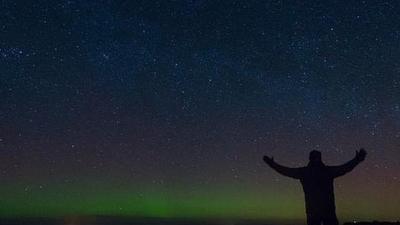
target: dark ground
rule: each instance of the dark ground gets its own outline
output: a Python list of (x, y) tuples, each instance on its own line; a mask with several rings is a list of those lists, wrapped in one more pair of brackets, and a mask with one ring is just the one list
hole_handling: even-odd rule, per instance
[(62, 225), (113, 225), (154, 225), (270, 225), (271, 223), (264, 222), (260, 221), (251, 221), (247, 220), (239, 221), (215, 220), (211, 221), (207, 220), (199, 220), (177, 219), (165, 219), (143, 218), (134, 218), (112, 217), (100, 217), (78, 217), (56, 218), (14, 218), (0, 219), (0, 225)]
[[(136, 225), (269, 225), (273, 224), (263, 221), (246, 220), (238, 221), (216, 220), (212, 221), (200, 220), (176, 219), (165, 219), (143, 218), (113, 217), (101, 216), (97, 216), (95, 217), (77, 217), (55, 218), (4, 218), (0, 219), (0, 225), (69, 225)], [(386, 222), (375, 221), (371, 222), (346, 222), (342, 225), (400, 225), (400, 222)]]

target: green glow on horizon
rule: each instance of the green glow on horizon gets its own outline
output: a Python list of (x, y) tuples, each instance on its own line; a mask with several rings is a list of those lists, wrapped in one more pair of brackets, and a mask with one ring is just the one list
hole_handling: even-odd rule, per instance
[(108, 189), (94, 190), (83, 190), (79, 187), (56, 188), (26, 192), (20, 188), (2, 188), (2, 193), (8, 193), (2, 199), (2, 203), (0, 206), (0, 216), (6, 217), (21, 216), (28, 216), (49, 217), (71, 215), (116, 215), (146, 217), (173, 218), (229, 218), (274, 219), (303, 218), (302, 199), (298, 198), (293, 201), (293, 196), (287, 196), (270, 193), (259, 193), (255, 194), (250, 192), (240, 193), (225, 188), (218, 192), (209, 190), (192, 193), (181, 190), (169, 191), (136, 191)]
[[(7, 193), (1, 196), (0, 217), (53, 217), (102, 215), (117, 216), (167, 218), (210, 219), (216, 218), (227, 219), (260, 219), (281, 221), (288, 220), (298, 220), (305, 221), (304, 204), (300, 184), (298, 190), (292, 191), (291, 187), (282, 187), (280, 191), (266, 189), (262, 190), (257, 190), (231, 185), (192, 189), (188, 189), (176, 187), (151, 186), (133, 189), (130, 185), (122, 187), (100, 184), (88, 186), (75, 184), (67, 186), (55, 185), (49, 185), (41, 189), (36, 188), (26, 191), (23, 186), (14, 184), (13, 186), (6, 186), (0, 187), (0, 193)], [(343, 201), (339, 198), (337, 202), (339, 220), (344, 221), (356, 219), (396, 220), (398, 208), (388, 205), (371, 207), (363, 201), (368, 196), (357, 196)]]

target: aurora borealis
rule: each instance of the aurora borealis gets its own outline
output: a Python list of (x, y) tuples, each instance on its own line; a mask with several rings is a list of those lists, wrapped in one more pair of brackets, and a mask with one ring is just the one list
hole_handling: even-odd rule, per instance
[(53, 217), (93, 215), (175, 218), (259, 219), (276, 222), (305, 221), (303, 193), (299, 182), (280, 176), (266, 166), (261, 159), (264, 154), (272, 155), (278, 163), (293, 167), (306, 165), (311, 149), (321, 150), (324, 162), (330, 166), (349, 161), (362, 146), (369, 152), (366, 161), (346, 176), (337, 179), (335, 184), (337, 212), (340, 221), (365, 220), (400, 221), (400, 24), (399, 19), (400, 5), (395, 1), (298, 1), (218, 1), (196, 0), (168, 1), (124, 0), (75, 1), (71, 0), (37, 1), (3, 0), (0, 4), (0, 217)]

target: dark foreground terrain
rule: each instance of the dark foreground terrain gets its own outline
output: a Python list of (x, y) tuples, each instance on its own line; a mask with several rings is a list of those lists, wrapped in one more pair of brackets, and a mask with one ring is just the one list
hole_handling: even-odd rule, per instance
[[(177, 219), (165, 219), (143, 218), (134, 218), (112, 217), (97, 216), (95, 217), (77, 217), (55, 218), (0, 218), (0, 225), (269, 225), (276, 224), (270, 222), (250, 220), (235, 221), (221, 220), (215, 220), (211, 221), (207, 220), (199, 220)], [(347, 222), (342, 225), (400, 225), (400, 222), (386, 222), (374, 221), (372, 222)], [(297, 224), (287, 222), (289, 223), (284, 224)]]
[(14, 218), (0, 219), (0, 225), (270, 225), (274, 223), (270, 223), (261, 221), (253, 221), (245, 220), (241, 221), (213, 220), (214, 221), (206, 220), (199, 220), (177, 219), (169, 219), (139, 218), (141, 219), (135, 218), (107, 217), (67, 217), (62, 219), (58, 218)]
[(390, 222), (378, 221), (374, 221), (372, 222), (356, 222), (358, 223), (351, 222), (347, 222), (342, 225), (400, 225), (400, 224), (399, 220), (398, 222)]

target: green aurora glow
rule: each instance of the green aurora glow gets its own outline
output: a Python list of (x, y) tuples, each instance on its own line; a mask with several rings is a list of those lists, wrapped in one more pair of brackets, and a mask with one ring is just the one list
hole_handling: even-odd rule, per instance
[[(0, 191), (7, 194), (2, 198), (0, 206), (0, 217), (46, 217), (85, 216), (98, 215), (166, 218), (211, 219), (215, 218), (226, 219), (262, 219), (279, 221), (292, 220), (304, 221), (304, 205), (301, 190), (293, 191), (283, 188), (281, 192), (270, 190), (251, 190), (245, 187), (235, 188), (233, 186), (217, 187), (200, 191), (191, 191), (178, 187), (155, 190), (153, 186), (139, 190), (133, 188), (117, 188), (102, 184), (101, 188), (82, 188), (82, 186), (63, 186), (57, 185), (47, 186), (42, 189), (36, 187), (31, 189), (20, 186), (3, 186)], [(389, 205), (376, 207), (370, 207), (364, 204), (360, 207), (354, 203), (349, 204), (348, 200), (344, 201), (338, 198), (338, 213), (341, 220), (350, 220), (359, 218), (366, 219), (388, 219), (388, 215), (396, 218), (396, 208)]]
[[(227, 189), (222, 189), (219, 193), (214, 191), (205, 191), (202, 193), (192, 193), (181, 191), (150, 191), (144, 192), (124, 190), (83, 190), (77, 187), (70, 187), (66, 188), (54, 188), (46, 191), (38, 190), (33, 190), (28, 193), (25, 190), (11, 191), (9, 187), (7, 197), (2, 199), (2, 203), (0, 207), (0, 216), (43, 216), (47, 217), (71, 215), (117, 215), (147, 217), (178, 218), (270, 218), (276, 219), (295, 218), (301, 218), (303, 213), (301, 199), (290, 196), (284, 196), (271, 193), (259, 193), (255, 194), (246, 192), (240, 193)], [(3, 187), (2, 191), (6, 191)]]

